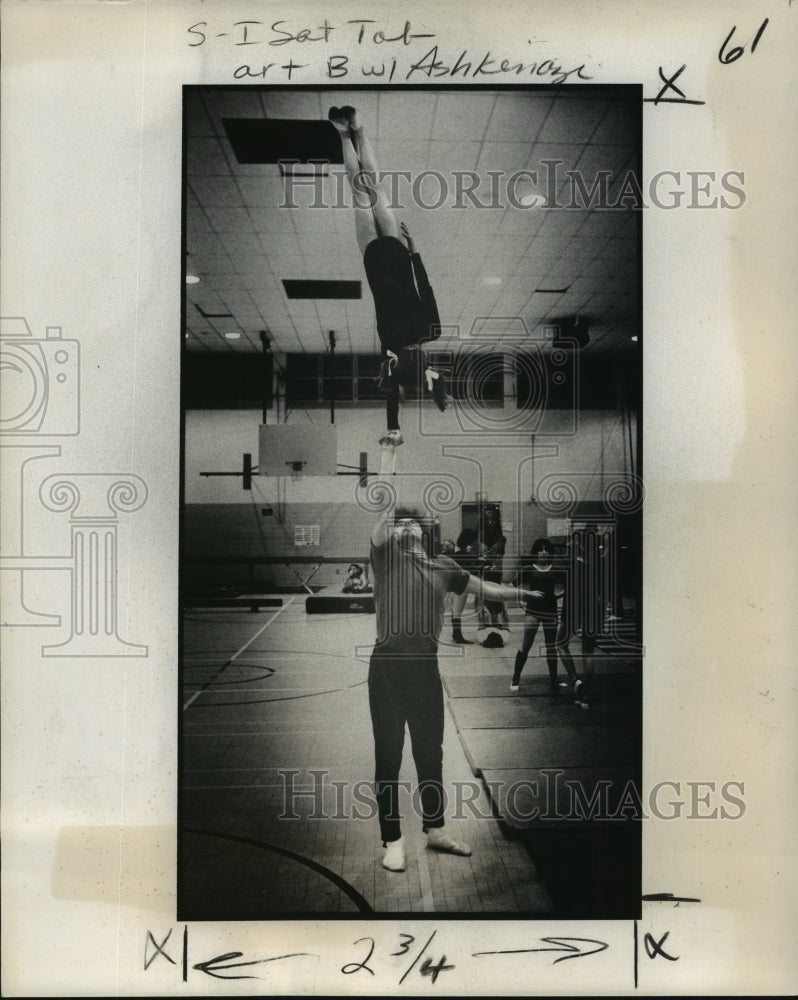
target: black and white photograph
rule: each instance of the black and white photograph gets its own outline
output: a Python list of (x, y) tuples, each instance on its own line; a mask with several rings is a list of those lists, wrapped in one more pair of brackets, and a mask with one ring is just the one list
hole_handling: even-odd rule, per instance
[(355, 917), (405, 914), (620, 919), (639, 915), (641, 886), (643, 619), (641, 88), (637, 87), (343, 88), (195, 87), (184, 90), (184, 291), (181, 390), (183, 411), (178, 902), (181, 919), (244, 920), (313, 915)]
[(0, 868), (2, 996), (782, 996), (795, 992), (795, 718), (796, 330), (797, 5), (786, 0), (561, 4), (301, 0), (0, 0)]

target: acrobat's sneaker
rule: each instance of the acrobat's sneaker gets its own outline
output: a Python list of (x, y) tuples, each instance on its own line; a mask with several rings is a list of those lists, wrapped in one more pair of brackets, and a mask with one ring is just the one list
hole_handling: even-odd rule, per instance
[(449, 401), (444, 378), (440, 373), (432, 369), (427, 369), (428, 382), (431, 382), (431, 393), (436, 406), (443, 413), (446, 409)]
[(401, 431), (397, 430), (393, 430), (388, 432), (377, 440), (380, 445), (392, 445), (396, 448), (405, 442)]
[(405, 870), (406, 866), (406, 860), (404, 842), (404, 838), (400, 837), (398, 840), (387, 843), (384, 857), (382, 863), (383, 867), (390, 871), (401, 872)]

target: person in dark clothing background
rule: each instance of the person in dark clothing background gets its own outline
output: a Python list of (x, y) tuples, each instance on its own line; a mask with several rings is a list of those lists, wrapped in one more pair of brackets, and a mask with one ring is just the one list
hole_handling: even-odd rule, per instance
[[(472, 574), (478, 574), (479, 557), (473, 550), (477, 537), (476, 530), (467, 528), (462, 530), (456, 541), (455, 550), (451, 557), (462, 568)], [(451, 611), (452, 629), (452, 641), (459, 644), (472, 644), (472, 640), (466, 639), (462, 631), (462, 615), (467, 599), (467, 592), (453, 596)]]
[[(501, 583), (503, 576), (503, 561), (506, 545), (506, 537), (502, 535), (488, 547), (488, 556), (489, 564), (483, 574), (483, 578), (490, 582)], [(509, 618), (506, 606), (503, 602), (498, 601), (486, 600), (484, 604), (484, 611), (486, 615), (486, 623), (509, 632)]]
[[(387, 433), (381, 438), (395, 446), (403, 442), (399, 422), (399, 405), (403, 388), (423, 388), (430, 393), (438, 409), (445, 411), (448, 399), (444, 378), (440, 372), (425, 363), (422, 344), (440, 337), (440, 320), (434, 295), (423, 264), (406, 225), (397, 221), (379, 177), (376, 157), (355, 109), (350, 106), (329, 108), (328, 118), (340, 134), (344, 162), (353, 191), (355, 212), (356, 235), (375, 306), (377, 329), (383, 356), (378, 384), (387, 397)], [(366, 195), (369, 206), (357, 205), (357, 194)]]
[(526, 619), (521, 647), (516, 655), (511, 690), (515, 692), (519, 691), (521, 674), (539, 627), (543, 627), (546, 650), (546, 656), (552, 693), (558, 693), (557, 673), (558, 657), (562, 659), (573, 688), (574, 701), (583, 707), (587, 706), (582, 680), (578, 678), (574, 662), (567, 644), (567, 631), (560, 631), (564, 627), (558, 621), (557, 601), (564, 596), (565, 584), (562, 574), (553, 568), (554, 546), (547, 538), (538, 538), (531, 547), (532, 565), (522, 569), (520, 575), (521, 585), (531, 595), (526, 598)]
[(503, 546), (501, 552), (503, 556), (506, 539), (503, 534), (500, 509), (493, 504), (487, 504), (484, 509), (480, 518), (479, 539), (489, 550), (499, 543)]

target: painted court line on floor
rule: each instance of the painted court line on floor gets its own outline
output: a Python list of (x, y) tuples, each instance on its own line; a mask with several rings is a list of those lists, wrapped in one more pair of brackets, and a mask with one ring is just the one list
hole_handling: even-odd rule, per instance
[(417, 851), (423, 912), (435, 912), (435, 905), (425, 843), (420, 845)]
[[(274, 613), (264, 625), (235, 653), (225, 662), (228, 664), (233, 662), (269, 627), (276, 618), (292, 604), (294, 597), (290, 597), (287, 602), (274, 612)], [(202, 691), (198, 689), (183, 706), (183, 712), (199, 697)]]

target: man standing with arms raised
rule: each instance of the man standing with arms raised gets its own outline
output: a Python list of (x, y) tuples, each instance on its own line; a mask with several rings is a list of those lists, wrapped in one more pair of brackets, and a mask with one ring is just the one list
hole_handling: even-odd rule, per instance
[[(380, 827), (385, 853), (382, 866), (392, 871), (403, 871), (407, 863), (399, 813), (398, 784), (406, 725), (409, 729), (427, 848), (467, 857), (472, 852), (468, 844), (451, 838), (444, 829), (444, 793), (442, 781), (442, 748), (444, 725), (443, 691), (438, 669), (437, 648), (443, 622), (445, 594), (473, 593), (495, 601), (518, 601), (517, 588), (483, 581), (464, 570), (448, 556), (429, 557), (424, 549), (420, 512), (390, 506), (372, 531), (371, 550), (377, 633), (368, 676), (369, 701), (375, 747), (375, 782)], [(384, 442), (380, 468), (381, 476), (393, 469), (395, 445)]]

